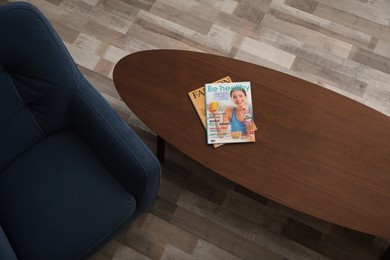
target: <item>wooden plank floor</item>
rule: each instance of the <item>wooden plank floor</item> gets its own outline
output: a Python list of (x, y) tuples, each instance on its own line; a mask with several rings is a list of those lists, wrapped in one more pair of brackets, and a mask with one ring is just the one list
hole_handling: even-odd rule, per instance
[[(121, 101), (112, 83), (112, 71), (116, 62), (125, 55), (142, 50), (167, 48), (207, 52), (244, 60), (288, 73), (330, 89), (364, 104), (390, 116), (390, 0), (30, 0), (49, 18), (81, 70), (130, 125), (134, 127), (149, 146), (154, 150), (156, 145), (155, 136)], [(254, 194), (209, 171), (186, 157), (172, 147), (168, 147), (167, 160), (163, 167), (163, 176), (159, 195), (152, 209), (98, 252), (92, 259), (304, 259), (378, 259), (389, 244), (390, 240), (356, 232), (302, 214)], [(0, 5), (7, 4), (7, 0), (0, 0)]]

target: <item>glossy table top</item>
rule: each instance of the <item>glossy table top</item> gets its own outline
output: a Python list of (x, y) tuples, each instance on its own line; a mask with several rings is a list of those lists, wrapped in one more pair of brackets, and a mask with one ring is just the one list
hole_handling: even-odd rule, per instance
[[(363, 232), (390, 239), (390, 118), (359, 103), (316, 85), (282, 73), (256, 65), (224, 57), (186, 51), (161, 50), (134, 53), (120, 60), (114, 70), (114, 83), (121, 97), (129, 107), (146, 125), (172, 145), (193, 159), (219, 174), (259, 194), (289, 207), (333, 223)], [(206, 143), (205, 131), (188, 96), (187, 92), (229, 75), (233, 81), (251, 81), (254, 119), (259, 129), (256, 133), (256, 142), (245, 144), (228, 144), (216, 149)]]

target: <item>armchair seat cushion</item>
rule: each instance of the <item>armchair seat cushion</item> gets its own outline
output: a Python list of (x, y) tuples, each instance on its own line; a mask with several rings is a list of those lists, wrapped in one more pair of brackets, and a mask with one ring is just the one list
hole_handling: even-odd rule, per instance
[(48, 136), (37, 143), (16, 158), (0, 172), (0, 223), (19, 259), (59, 259), (59, 255), (64, 259), (75, 259), (81, 257), (110, 235), (117, 227), (131, 219), (136, 208), (136, 200), (120, 183), (82, 139), (74, 130), (64, 130)]

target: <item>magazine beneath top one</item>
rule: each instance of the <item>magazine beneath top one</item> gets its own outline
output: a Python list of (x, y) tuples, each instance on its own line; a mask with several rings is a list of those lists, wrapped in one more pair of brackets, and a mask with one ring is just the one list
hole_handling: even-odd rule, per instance
[(251, 86), (250, 82), (234, 82), (230, 83), (215, 83), (205, 84), (205, 96), (207, 113), (206, 114), (207, 144), (228, 143), (238, 143), (255, 142), (255, 127), (253, 119), (253, 112), (251, 90)]
[[(188, 94), (201, 121), (204, 127), (206, 128), (206, 114), (205, 101), (205, 97), (204, 86), (201, 87), (196, 89), (192, 91), (188, 92)], [(227, 76), (214, 82), (212, 83), (221, 83), (232, 82), (231, 77)], [(219, 148), (217, 147), (224, 145), (222, 144), (213, 144), (214, 148)]]
[[(205, 100), (204, 85), (201, 87), (196, 89), (189, 92), (188, 93), (189, 96), (204, 127), (206, 127), (206, 115)], [(214, 82), (212, 83), (227, 83), (232, 82), (231, 77), (227, 76)]]

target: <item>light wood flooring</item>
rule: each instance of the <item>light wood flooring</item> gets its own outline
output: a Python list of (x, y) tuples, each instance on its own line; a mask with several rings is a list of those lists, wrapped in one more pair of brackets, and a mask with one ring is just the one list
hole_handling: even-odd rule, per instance
[[(156, 145), (155, 136), (121, 101), (112, 82), (112, 72), (116, 62), (127, 54), (148, 49), (180, 49), (212, 53), (248, 61), (288, 73), (330, 89), (364, 104), (390, 116), (390, 0), (30, 0), (46, 15), (60, 35), (81, 70), (130, 125), (134, 127), (153, 151)], [(168, 147), (159, 196), (152, 209), (98, 252), (92, 259), (266, 259), (377, 259), (389, 245), (390, 241), (346, 229), (305, 215), (254, 194), (209, 171), (186, 157), (172, 147)], [(0, 5), (7, 4), (7, 0), (0, 0)]]

